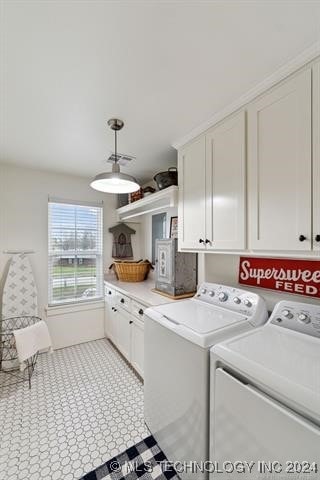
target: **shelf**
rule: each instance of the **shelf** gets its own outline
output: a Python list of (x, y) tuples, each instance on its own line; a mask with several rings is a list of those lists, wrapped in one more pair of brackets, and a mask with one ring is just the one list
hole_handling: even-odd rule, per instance
[(126, 220), (143, 215), (167, 208), (176, 207), (178, 203), (178, 186), (172, 186), (154, 193), (147, 196), (141, 199), (129, 204), (116, 210), (118, 215), (118, 220)]

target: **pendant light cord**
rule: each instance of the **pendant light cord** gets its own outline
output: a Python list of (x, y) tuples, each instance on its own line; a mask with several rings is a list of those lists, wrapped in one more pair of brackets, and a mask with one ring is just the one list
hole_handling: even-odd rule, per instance
[(117, 130), (115, 130), (115, 164), (116, 164), (118, 160), (117, 155)]

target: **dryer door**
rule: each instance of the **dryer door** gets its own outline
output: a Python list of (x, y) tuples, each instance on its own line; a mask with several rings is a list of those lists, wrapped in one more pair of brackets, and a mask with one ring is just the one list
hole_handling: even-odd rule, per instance
[[(320, 439), (320, 429), (310, 422), (283, 405), (252, 387), (241, 382), (219, 367), (216, 371), (215, 386), (211, 410), (213, 417), (210, 427), (211, 431), (210, 460), (218, 463), (219, 469), (232, 471), (233, 466), (227, 463), (223, 468), (223, 462), (251, 462), (251, 472), (249, 476), (249, 467), (245, 465), (246, 471), (246, 478), (259, 479), (264, 479), (272, 473), (271, 478), (310, 479), (320, 479), (320, 475), (314, 463), (319, 465)], [(226, 476), (231, 480), (241, 477), (235, 470), (232, 474), (215, 472), (214, 478), (220, 478)]]

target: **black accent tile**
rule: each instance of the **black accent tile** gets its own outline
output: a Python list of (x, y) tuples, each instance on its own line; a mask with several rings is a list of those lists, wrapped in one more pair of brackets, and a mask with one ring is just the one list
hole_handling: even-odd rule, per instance
[(126, 453), (131, 461), (133, 459), (136, 458), (139, 454), (139, 452), (135, 446), (133, 446), (126, 450)]
[(148, 437), (144, 440), (144, 442), (147, 446), (149, 448), (154, 447), (152, 446), (156, 445), (156, 441), (154, 437), (152, 435)]

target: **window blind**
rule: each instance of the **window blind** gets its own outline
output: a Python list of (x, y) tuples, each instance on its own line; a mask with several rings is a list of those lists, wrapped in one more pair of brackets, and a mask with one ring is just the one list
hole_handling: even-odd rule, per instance
[(103, 285), (102, 206), (66, 203), (49, 200), (48, 209), (48, 223), (49, 229), (48, 244), (49, 305), (54, 305), (103, 298)]

